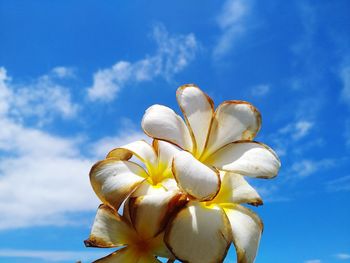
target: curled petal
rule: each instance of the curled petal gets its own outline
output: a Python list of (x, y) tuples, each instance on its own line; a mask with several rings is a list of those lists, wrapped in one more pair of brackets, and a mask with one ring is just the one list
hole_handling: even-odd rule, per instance
[(165, 140), (174, 144), (178, 146), (183, 149), (190, 150), (191, 152), (193, 145), (192, 138), (188, 129), (181, 117), (175, 113), (172, 109), (161, 105), (153, 105), (147, 109), (143, 117), (142, 122), (142, 127), (145, 133), (151, 137), (155, 139)]
[(274, 151), (267, 146), (261, 143), (249, 141), (240, 141), (231, 143), (223, 147), (209, 157), (205, 162), (214, 166), (218, 169), (252, 177), (261, 178), (272, 178), (276, 176), (280, 167), (280, 161)]
[(90, 172), (90, 180), (93, 188), (96, 194), (100, 199), (104, 203), (113, 206), (117, 211), (121, 204), (128, 195), (143, 181), (149, 176), (142, 167), (132, 162), (127, 161), (123, 161), (116, 159), (110, 158), (99, 162), (95, 164), (92, 168)]
[(191, 130), (195, 139), (196, 145), (196, 152), (193, 151), (196, 156), (200, 156), (204, 149), (207, 139), (210, 127), (214, 113), (214, 104), (210, 97), (202, 91), (194, 84), (189, 84), (181, 86), (178, 90), (176, 94), (177, 100), (184, 115), (186, 122), (188, 126)]
[(132, 227), (118, 215), (116, 211), (106, 205), (100, 205), (97, 212), (89, 238), (86, 240), (84, 242), (87, 247), (117, 247), (125, 245), (129, 243), (136, 238), (136, 234)]
[(261, 219), (253, 212), (251, 210), (240, 205), (234, 205), (232, 206), (225, 206), (224, 210), (230, 221), (232, 231), (233, 241), (236, 248), (237, 254), (237, 263), (253, 263), (258, 249), (263, 227)]
[(176, 192), (172, 192), (169, 191), (156, 194), (147, 195), (134, 198), (130, 198), (129, 203), (130, 217), (133, 225), (138, 233), (142, 238), (147, 239), (152, 238), (160, 233), (165, 227), (168, 222), (169, 218), (183, 206), (187, 202), (185, 196)]
[(222, 262), (226, 254), (232, 240), (231, 230), (229, 224), (229, 222), (224, 212), (220, 207), (216, 206), (207, 207), (200, 203), (196, 202), (191, 202), (177, 214), (168, 226), (165, 235), (165, 241), (168, 247), (177, 258), (184, 262), (201, 263)]
[(173, 164), (173, 173), (178, 184), (181, 189), (191, 196), (199, 200), (209, 200), (213, 199), (218, 192), (220, 188), (220, 179), (218, 171), (207, 166), (202, 163), (193, 157), (193, 155), (185, 151), (181, 151), (174, 157)]
[(246, 203), (257, 206), (263, 203), (261, 198), (254, 188), (244, 179), (244, 177), (238, 174), (226, 172), (220, 172), (221, 182), (221, 187), (219, 192), (215, 198), (211, 201), (218, 204), (222, 203)]
[(123, 160), (128, 160), (133, 154), (137, 157), (145, 164), (148, 169), (152, 169), (152, 167), (155, 167), (157, 163), (157, 155), (153, 147), (146, 142), (142, 140), (138, 141), (136, 141), (115, 149), (114, 149), (108, 153), (107, 158), (113, 158)]
[(205, 155), (209, 155), (221, 147), (229, 143), (239, 140), (252, 140), (256, 135), (260, 128), (261, 122), (261, 116), (258, 110), (254, 106), (247, 102), (241, 101), (226, 101), (221, 104), (217, 107), (210, 132), (206, 150)]
[(181, 150), (180, 149), (174, 145), (165, 141), (158, 140), (154, 140), (153, 142), (153, 146), (157, 153), (158, 157), (158, 169), (164, 171), (170, 168), (171, 169), (172, 160), (176, 153), (177, 153)]

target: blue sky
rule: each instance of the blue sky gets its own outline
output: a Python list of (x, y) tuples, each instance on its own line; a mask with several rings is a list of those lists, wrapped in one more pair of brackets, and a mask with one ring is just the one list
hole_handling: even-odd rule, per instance
[[(88, 173), (90, 166), (112, 148), (145, 137), (140, 128), (140, 121), (146, 108), (155, 103), (167, 105), (179, 112), (175, 97), (177, 87), (186, 83), (196, 83), (213, 98), (217, 105), (224, 100), (235, 99), (251, 101), (263, 115), (263, 124), (257, 140), (268, 144), (278, 152), (282, 161), (281, 173), (274, 180), (250, 180), (259, 190), (265, 202), (264, 206), (255, 209), (264, 220), (265, 227), (256, 263), (333, 263), (350, 262), (350, 211), (349, 207), (350, 189), (350, 32), (350, 1), (276, 1), (238, 0), (216, 1), (43, 1), (2, 1), (0, 3), (0, 164), (0, 262), (72, 262), (79, 259), (88, 262), (108, 253), (108, 250), (84, 248), (82, 241), (88, 236), (98, 202), (89, 184)], [(232, 247), (225, 262), (235, 262), (235, 254)]]

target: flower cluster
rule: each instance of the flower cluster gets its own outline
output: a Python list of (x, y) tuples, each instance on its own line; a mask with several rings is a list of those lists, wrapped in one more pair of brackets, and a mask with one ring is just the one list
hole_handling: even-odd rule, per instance
[(246, 181), (245, 177), (262, 178), (272, 178), (276, 176), (280, 167), (280, 162), (276, 154), (267, 146), (253, 140), (261, 127), (261, 115), (255, 107), (245, 101), (225, 101), (215, 109), (212, 99), (192, 83), (180, 87), (177, 91), (176, 95), (184, 120), (170, 108), (160, 105), (154, 105), (147, 109), (142, 120), (142, 127), (145, 133), (154, 140), (151, 145), (144, 141), (137, 141), (115, 149), (108, 153), (107, 157), (93, 166), (90, 173), (90, 178), (93, 189), (103, 204), (98, 209), (91, 233), (85, 244), (94, 247), (123, 247), (113, 253), (95, 262), (103, 263), (116, 262), (137, 263), (160, 262), (157, 257), (166, 257), (171, 262), (176, 259), (185, 262), (200, 263), (223, 262), (231, 242), (235, 245), (238, 263), (253, 263), (256, 255), (263, 227), (261, 219), (251, 210), (241, 204), (262, 205), (262, 199), (252, 186)]

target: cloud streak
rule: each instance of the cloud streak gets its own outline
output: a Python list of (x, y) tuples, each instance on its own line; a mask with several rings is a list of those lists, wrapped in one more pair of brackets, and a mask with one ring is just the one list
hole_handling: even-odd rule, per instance
[(34, 250), (30, 250), (8, 249), (0, 249), (0, 258), (27, 258), (38, 259), (52, 262), (67, 261), (77, 262), (78, 260), (83, 261), (92, 261), (92, 260), (103, 256), (103, 253), (99, 252), (85, 251), (66, 251)]
[(227, 0), (224, 4), (221, 11), (218, 16), (216, 20), (221, 32), (213, 51), (213, 57), (216, 59), (220, 58), (225, 55), (231, 50), (237, 39), (245, 33), (246, 29), (246, 19), (250, 12), (251, 1), (236, 0)]
[(157, 49), (155, 54), (151, 55), (134, 62), (126, 61), (121, 60), (115, 63), (112, 67), (99, 70), (93, 74), (93, 85), (88, 88), (88, 98), (92, 101), (102, 101), (106, 102), (114, 100), (122, 89), (129, 84), (134, 84), (149, 81), (155, 78), (160, 77), (170, 80), (176, 74), (180, 72), (190, 64), (194, 59), (199, 48), (198, 42), (194, 34), (180, 35), (170, 35), (162, 25), (154, 26), (153, 33), (153, 38), (157, 44)]

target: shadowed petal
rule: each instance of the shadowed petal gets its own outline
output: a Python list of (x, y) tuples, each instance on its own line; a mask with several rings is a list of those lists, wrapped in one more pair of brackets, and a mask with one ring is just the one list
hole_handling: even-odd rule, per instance
[(154, 237), (162, 231), (167, 223), (171, 215), (175, 212), (186, 203), (186, 197), (178, 192), (172, 191), (162, 192), (155, 194), (146, 195), (135, 198), (130, 198), (129, 203), (130, 217), (132, 223), (139, 235), (146, 239)]
[(84, 241), (85, 245), (89, 247), (117, 247), (121, 246), (126, 245), (136, 238), (136, 233), (131, 226), (118, 215), (116, 211), (106, 205), (100, 205), (97, 212), (90, 235), (88, 239)]
[(137, 250), (129, 247), (128, 247), (121, 249), (105, 257), (95, 261), (92, 263), (161, 263), (161, 261), (157, 260), (154, 256), (150, 255), (140, 255)]
[(236, 248), (237, 253), (238, 263), (253, 263), (256, 256), (263, 228), (262, 220), (251, 210), (240, 205), (232, 206), (227, 206), (223, 207), (230, 221), (232, 231), (233, 241)]

